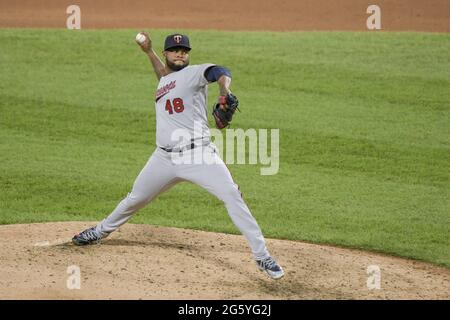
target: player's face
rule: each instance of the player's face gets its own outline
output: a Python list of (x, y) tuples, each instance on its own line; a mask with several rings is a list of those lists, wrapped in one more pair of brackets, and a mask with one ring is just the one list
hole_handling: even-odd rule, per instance
[(166, 59), (166, 64), (170, 69), (174, 71), (178, 71), (184, 68), (189, 65), (189, 49), (187, 49), (183, 47), (174, 47), (176, 48), (171, 48), (163, 52)]

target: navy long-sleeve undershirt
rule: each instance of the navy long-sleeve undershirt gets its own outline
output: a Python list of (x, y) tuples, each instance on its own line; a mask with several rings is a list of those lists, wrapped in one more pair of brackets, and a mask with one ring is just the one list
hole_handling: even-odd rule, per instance
[(225, 75), (231, 78), (231, 74), (230, 70), (224, 67), (220, 66), (213, 66), (206, 69), (204, 74), (206, 79), (210, 82), (215, 82), (223, 75)]

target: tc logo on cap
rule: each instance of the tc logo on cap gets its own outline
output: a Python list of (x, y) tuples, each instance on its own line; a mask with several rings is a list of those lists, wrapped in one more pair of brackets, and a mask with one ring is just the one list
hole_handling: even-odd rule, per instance
[(164, 49), (165, 50), (176, 47), (183, 47), (188, 49), (189, 50), (191, 49), (188, 36), (179, 33), (175, 33), (175, 34), (168, 35), (165, 40)]
[(182, 38), (182, 36), (180, 35), (175, 35), (173, 38), (176, 43), (179, 44), (181, 42)]

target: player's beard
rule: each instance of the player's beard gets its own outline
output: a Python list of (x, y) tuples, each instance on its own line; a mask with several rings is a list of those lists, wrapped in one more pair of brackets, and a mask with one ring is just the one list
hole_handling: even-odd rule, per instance
[(183, 69), (184, 68), (189, 65), (189, 58), (186, 59), (185, 63), (184, 63), (181, 65), (176, 64), (167, 60), (167, 57), (166, 59), (166, 64), (171, 70), (175, 71), (179, 71)]

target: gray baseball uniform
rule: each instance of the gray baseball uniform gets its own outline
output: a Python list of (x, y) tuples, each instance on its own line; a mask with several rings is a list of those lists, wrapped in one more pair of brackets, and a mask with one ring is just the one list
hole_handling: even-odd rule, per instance
[[(261, 230), (244, 201), (238, 187), (234, 182), (228, 169), (218, 154), (216, 146), (211, 142), (207, 118), (207, 92), (208, 82), (204, 75), (205, 70), (212, 64), (190, 65), (177, 72), (173, 72), (161, 78), (156, 93), (156, 141), (157, 147), (135, 181), (132, 190), (118, 205), (110, 215), (97, 225), (96, 230), (104, 235), (110, 233), (129, 220), (135, 212), (150, 202), (157, 196), (179, 182), (184, 181), (189, 181), (200, 186), (224, 202), (230, 217), (242, 234), (246, 237), (255, 259), (263, 259), (269, 256)], [(195, 158), (202, 161), (191, 161)]]

